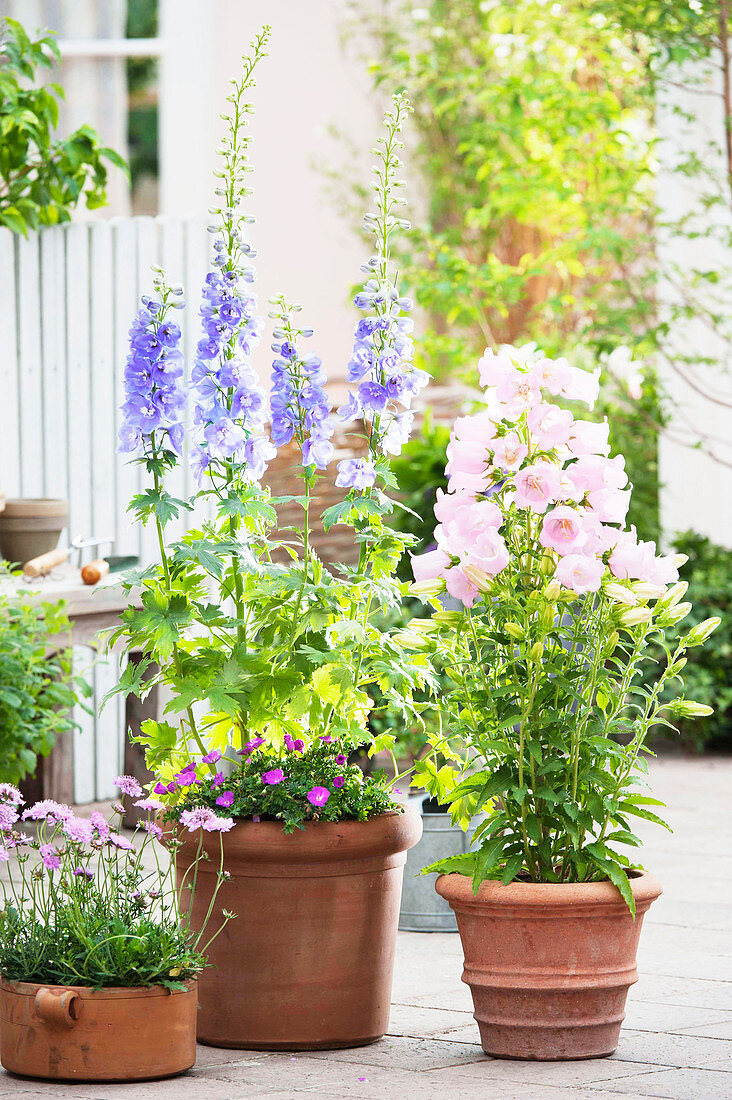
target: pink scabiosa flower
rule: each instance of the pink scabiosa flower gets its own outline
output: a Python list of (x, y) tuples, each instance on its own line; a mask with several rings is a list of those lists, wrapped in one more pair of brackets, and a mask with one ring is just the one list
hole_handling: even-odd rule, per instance
[(101, 812), (95, 811), (91, 813), (90, 821), (96, 833), (99, 838), (105, 840), (109, 837), (111, 830), (110, 824)]
[(277, 785), (284, 780), (284, 771), (280, 768), (275, 768), (264, 773), (261, 777), (263, 784), (272, 786)]
[(599, 590), (605, 570), (604, 564), (598, 558), (592, 558), (574, 553), (561, 558), (556, 568), (555, 577), (563, 586), (573, 591), (579, 595)]
[(493, 445), (493, 455), (492, 459), (494, 467), (509, 471), (514, 471), (518, 469), (528, 454), (528, 448), (521, 440), (515, 431), (508, 431), (505, 436), (496, 440)]
[(74, 815), (72, 810), (68, 805), (59, 803), (52, 800), (42, 800), (28, 807), (23, 811), (22, 816), (23, 820), (45, 820), (49, 822), (61, 822), (68, 819)]
[(216, 798), (216, 804), (224, 808), (229, 808), (233, 804), (234, 796), (231, 791), (227, 791)]
[(609, 426), (606, 420), (600, 423), (579, 420), (573, 423), (567, 445), (571, 453), (576, 456), (599, 455), (608, 456), (610, 451), (609, 436)]
[(107, 838), (107, 843), (120, 850), (127, 851), (133, 850), (134, 846), (127, 838), (116, 832), (110, 831)]
[(118, 789), (124, 794), (134, 798), (141, 798), (145, 792), (135, 777), (127, 775), (122, 775), (114, 778), (113, 782)]
[(95, 829), (90, 819), (81, 818), (74, 816), (65, 821), (62, 826), (62, 830), (65, 836), (74, 843), (82, 844), (89, 844), (95, 839)]
[(181, 812), (180, 821), (188, 831), (195, 832), (198, 828), (207, 831), (227, 831), (233, 827), (233, 819), (220, 817), (212, 810), (206, 807), (198, 807), (192, 810), (185, 810)]
[(147, 820), (141, 822), (142, 829), (155, 839), (160, 839), (162, 836), (162, 828), (154, 822)]
[(515, 491), (515, 503), (520, 507), (527, 507), (538, 513), (544, 512), (549, 504), (554, 501), (559, 485), (559, 472), (557, 467), (547, 462), (538, 462), (527, 466), (517, 472), (514, 479)]
[(6, 804), (0, 804), (0, 831), (5, 832), (10, 831), (19, 819), (18, 811), (14, 805)]
[(573, 417), (571, 412), (552, 404), (544, 403), (528, 411), (527, 422), (532, 435), (542, 450), (551, 450), (566, 444), (569, 437), (573, 422)]
[(20, 791), (15, 785), (8, 783), (0, 783), (0, 802), (12, 804), (16, 806), (20, 806), (24, 804), (24, 799)]
[(307, 800), (315, 807), (321, 807), (325, 805), (330, 796), (330, 791), (326, 788), (321, 786), (315, 785), (306, 795)]
[(158, 799), (149, 797), (143, 799), (137, 800), (134, 804), (136, 807), (146, 811), (156, 811), (164, 808), (164, 803)]
[(51, 844), (40, 845), (39, 852), (43, 863), (46, 868), (52, 871), (57, 870), (61, 867), (61, 859), (58, 850)]
[(2, 845), (0, 845), (0, 862), (8, 862), (10, 857), (9, 851)]
[(553, 550), (563, 556), (574, 553), (582, 547), (587, 539), (583, 524), (583, 515), (577, 510), (566, 506), (560, 505), (549, 511), (544, 518), (539, 539), (541, 545)]
[(86, 867), (78, 866), (72, 870), (73, 877), (82, 878), (86, 881), (92, 881), (94, 878), (94, 873)]

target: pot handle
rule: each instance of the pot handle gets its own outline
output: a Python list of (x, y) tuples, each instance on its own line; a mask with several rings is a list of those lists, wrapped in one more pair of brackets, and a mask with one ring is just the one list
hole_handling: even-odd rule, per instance
[(55, 993), (47, 987), (42, 987), (37, 991), (34, 1004), (36, 1013), (41, 1019), (50, 1024), (70, 1028), (74, 1027), (80, 1011), (81, 1003), (78, 994), (71, 990), (67, 990), (61, 994)]

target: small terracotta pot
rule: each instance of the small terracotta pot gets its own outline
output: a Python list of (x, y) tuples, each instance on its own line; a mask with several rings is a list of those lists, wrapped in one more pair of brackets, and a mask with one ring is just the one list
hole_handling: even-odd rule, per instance
[[(247, 1049), (302, 1050), (353, 1047), (376, 1041), (387, 1031), (403, 869), (407, 850), (421, 837), (421, 819), (412, 808), (402, 813), (388, 813), (364, 822), (312, 823), (288, 836), (279, 822), (240, 822), (223, 837), (226, 869), (232, 878), (222, 885), (209, 926), (212, 935), (224, 908), (236, 914), (208, 949), (210, 967), (199, 976), (199, 1041), (217, 1046)], [(211, 860), (199, 863), (192, 915), (192, 925), (199, 929), (207, 911), (220, 861), (219, 836), (203, 832), (203, 844)], [(179, 875), (194, 859), (200, 836), (183, 833), (184, 846), (177, 853)], [(190, 894), (184, 889), (180, 907), (185, 910)]]
[(146, 988), (107, 988), (95, 991), (85, 987), (47, 986), (31, 983), (1, 981), (0, 986), (0, 1060), (7, 1071), (26, 1077), (71, 1081), (128, 1081), (163, 1078), (178, 1075), (194, 1065), (196, 1056), (197, 981), (187, 981), (185, 990), (170, 991), (161, 986)]
[(20, 498), (6, 500), (4, 510), (0, 516), (0, 554), (9, 561), (22, 564), (57, 547), (61, 533), (68, 524), (68, 501), (59, 499), (49, 499)]
[(663, 890), (654, 876), (644, 873), (630, 879), (636, 906), (635, 922), (618, 890), (611, 883), (553, 884), (484, 882), (474, 897), (470, 878), (456, 874), (439, 876), (435, 887), (456, 913), (465, 959), (463, 979), (470, 987), (484, 1052), (497, 1057), (544, 1060), (580, 1059), (610, 1055), (617, 1047), (628, 989), (637, 980), (636, 957), (643, 915)]

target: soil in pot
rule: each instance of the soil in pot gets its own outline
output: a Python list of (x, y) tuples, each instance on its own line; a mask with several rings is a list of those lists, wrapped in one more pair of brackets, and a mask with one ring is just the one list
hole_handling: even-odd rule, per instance
[(44, 986), (34, 983), (1, 981), (0, 986), (0, 1060), (7, 1071), (21, 1076), (66, 1081), (133, 1081), (176, 1076), (193, 1066), (196, 1056), (197, 981), (186, 981), (184, 990), (170, 991), (164, 987), (91, 989), (87, 987)]
[[(231, 1048), (288, 1050), (331, 1049), (364, 1045), (380, 1038), (387, 1031), (402, 879), (406, 850), (417, 842), (421, 833), (420, 815), (409, 806), (404, 813), (387, 813), (363, 822), (313, 823), (286, 836), (280, 822), (239, 822), (223, 838), (226, 869), (232, 877), (222, 885), (214, 908), (237, 913), (211, 945), (208, 954), (212, 966), (199, 977), (199, 1041)], [(200, 927), (208, 907), (220, 861), (219, 837), (205, 832), (202, 839), (210, 860), (199, 864), (192, 916), (193, 927)], [(186, 832), (176, 858), (181, 871), (191, 865), (200, 837)]]
[(636, 955), (644, 914), (661, 892), (661, 886), (651, 874), (641, 873), (630, 879), (636, 906), (635, 921), (617, 889), (611, 883), (555, 884), (483, 882), (474, 897), (470, 877), (454, 874), (439, 876), (436, 891), (449, 902), (456, 915), (465, 957), (463, 979), (470, 987), (484, 1051), (492, 1056), (544, 1060), (581, 1059), (610, 1055), (617, 1047), (628, 989), (637, 980)]
[(0, 514), (0, 555), (8, 561), (22, 564), (57, 547), (61, 533), (68, 524), (68, 501), (58, 499), (47, 499), (20, 498), (6, 500), (5, 508)]

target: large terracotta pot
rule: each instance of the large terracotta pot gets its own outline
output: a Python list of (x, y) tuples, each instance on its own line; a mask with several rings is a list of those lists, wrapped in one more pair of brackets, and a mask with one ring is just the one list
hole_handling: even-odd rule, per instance
[(439, 876), (435, 886), (439, 894), (448, 900), (456, 915), (465, 957), (463, 979), (470, 987), (484, 1051), (492, 1056), (547, 1060), (592, 1058), (611, 1054), (617, 1047), (628, 989), (637, 979), (636, 956), (644, 912), (663, 891), (654, 876), (644, 873), (630, 879), (637, 912), (635, 922), (616, 888), (609, 882), (578, 884), (549, 884), (484, 882), (474, 897), (470, 878), (456, 874)]
[[(412, 808), (387, 814), (362, 822), (312, 823), (288, 836), (279, 822), (239, 822), (223, 837), (225, 868), (232, 877), (222, 885), (214, 909), (236, 913), (207, 951), (211, 965), (199, 978), (199, 1040), (210, 1045), (248, 1049), (300, 1050), (351, 1047), (374, 1042), (387, 1031), (403, 868), (407, 850), (419, 840), (422, 821)], [(204, 832), (204, 846), (211, 860), (199, 863), (191, 923), (199, 929), (207, 911), (220, 861), (219, 836)], [(199, 835), (183, 834), (184, 844), (177, 854), (179, 876), (195, 857)], [(216, 915), (210, 922), (211, 933), (217, 925)], [(187, 905), (185, 889), (180, 906)]]
[(0, 986), (0, 1060), (7, 1071), (23, 1076), (68, 1081), (126, 1081), (164, 1078), (182, 1073), (196, 1062), (196, 1040), (197, 981), (185, 982), (186, 990), (170, 991), (161, 986), (146, 988), (107, 988), (95, 991), (85, 987), (48, 986), (32, 983), (1, 981)]

